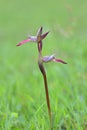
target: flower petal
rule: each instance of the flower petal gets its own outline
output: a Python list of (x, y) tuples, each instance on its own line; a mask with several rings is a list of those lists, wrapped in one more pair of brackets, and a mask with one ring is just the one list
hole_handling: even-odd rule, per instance
[(31, 41), (31, 39), (27, 38), (29, 39), (24, 40), (16, 45), (17, 46), (19, 46), (26, 43)]
[(29, 40), (30, 38), (32, 42), (37, 42), (37, 36), (29, 36)]
[(55, 57), (54, 58), (54, 54), (52, 55), (43, 57), (43, 62), (48, 62), (52, 61)]
[(68, 64), (66, 62), (60, 59), (58, 59), (54, 58), (53, 61), (58, 62), (65, 64)]
[(37, 36), (41, 36), (43, 27), (40, 27), (40, 28), (37, 33)]
[(41, 35), (41, 39), (43, 39), (47, 36), (49, 32), (47, 32)]

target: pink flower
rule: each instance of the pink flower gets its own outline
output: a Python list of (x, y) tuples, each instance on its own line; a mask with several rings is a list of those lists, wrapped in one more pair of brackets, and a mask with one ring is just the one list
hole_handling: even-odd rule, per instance
[(54, 54), (52, 55), (43, 57), (43, 62), (51, 62), (49, 61), (59, 62), (64, 64), (68, 64), (66, 62), (60, 59), (56, 59)]
[(42, 49), (42, 40), (46, 37), (49, 32), (47, 32), (43, 34), (42, 33), (42, 28), (43, 30), (42, 26), (38, 31), (36, 36), (29, 36), (28, 39), (22, 41), (15, 46), (19, 46), (28, 42), (37, 42), (38, 44), (38, 50), (41, 51)]

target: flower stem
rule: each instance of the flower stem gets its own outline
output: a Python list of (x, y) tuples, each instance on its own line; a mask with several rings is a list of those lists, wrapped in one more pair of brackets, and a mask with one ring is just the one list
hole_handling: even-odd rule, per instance
[(48, 110), (50, 121), (50, 127), (52, 130), (52, 118), (51, 111), (50, 102), (48, 88), (47, 79), (45, 70), (43, 64), (39, 64), (40, 71), (41, 71), (43, 76), (45, 89), (46, 94), (46, 98)]

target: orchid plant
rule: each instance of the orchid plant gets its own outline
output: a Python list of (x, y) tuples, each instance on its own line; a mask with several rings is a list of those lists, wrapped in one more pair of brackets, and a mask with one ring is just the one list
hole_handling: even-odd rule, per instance
[(52, 116), (50, 104), (49, 94), (48, 89), (48, 85), (47, 80), (46, 73), (43, 63), (46, 63), (51, 61), (58, 62), (65, 64), (68, 64), (66, 62), (60, 59), (55, 58), (55, 54), (50, 55), (46, 56), (43, 57), (42, 54), (42, 46), (43, 48), (42, 40), (47, 36), (49, 32), (47, 32), (43, 34), (42, 33), (43, 28), (41, 26), (40, 29), (38, 31), (36, 36), (30, 36), (25, 40), (22, 41), (15, 46), (20, 46), (28, 42), (33, 42), (37, 43), (38, 53), (38, 65), (41, 72), (43, 76), (44, 83), (46, 95), (46, 98), (48, 110), (50, 122), (51, 129), (52, 127)]

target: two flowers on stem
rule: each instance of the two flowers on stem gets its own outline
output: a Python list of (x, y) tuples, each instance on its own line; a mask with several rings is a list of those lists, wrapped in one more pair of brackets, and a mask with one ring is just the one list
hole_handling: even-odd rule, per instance
[(46, 74), (45, 69), (43, 65), (44, 61), (46, 63), (51, 61), (58, 62), (65, 64), (68, 64), (66, 62), (60, 59), (55, 58), (55, 57), (54, 53), (53, 55), (44, 56), (43, 58), (42, 54), (42, 50), (43, 46), (42, 40), (47, 36), (49, 32), (47, 32), (43, 34), (42, 33), (43, 28), (41, 27), (38, 31), (36, 36), (29, 36), (28, 39), (24, 40), (16, 45), (16, 46), (20, 46), (28, 42), (33, 42), (37, 43), (38, 53), (38, 65), (41, 72), (43, 76), (44, 83), (46, 95), (46, 98), (48, 110), (50, 122), (50, 129), (52, 130), (52, 117), (50, 103), (49, 94), (48, 90), (48, 86)]
[[(36, 36), (29, 36), (28, 39), (24, 40), (16, 45), (16, 46), (20, 46), (28, 42), (33, 42), (37, 43), (38, 49), (38, 54), (39, 52), (41, 55), (42, 48), (43, 47), (42, 40), (47, 36), (49, 32), (47, 32), (43, 34), (42, 33), (42, 28), (43, 30), (42, 26), (38, 31)], [(55, 56), (55, 54), (52, 55), (43, 57), (42, 58), (42, 54), (41, 57), (42, 62), (47, 62), (52, 61), (59, 62), (64, 64), (68, 64), (66, 62), (60, 59), (56, 59)]]

